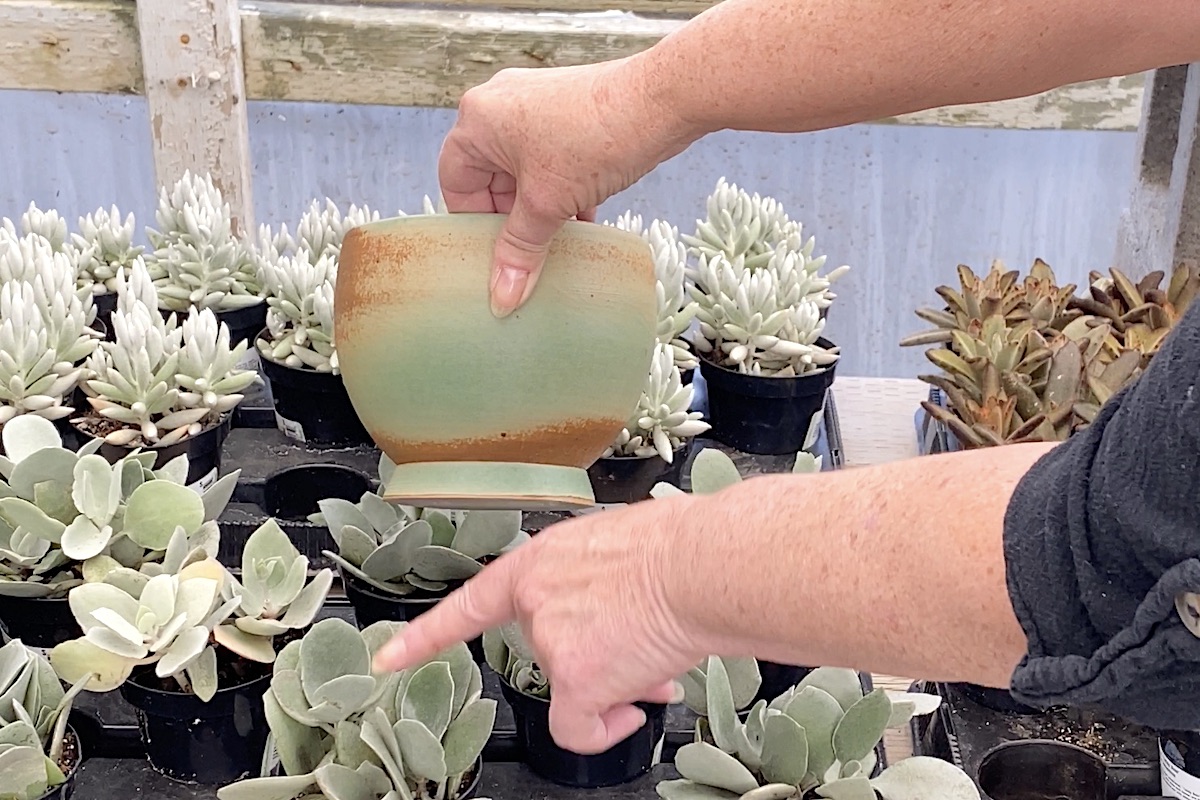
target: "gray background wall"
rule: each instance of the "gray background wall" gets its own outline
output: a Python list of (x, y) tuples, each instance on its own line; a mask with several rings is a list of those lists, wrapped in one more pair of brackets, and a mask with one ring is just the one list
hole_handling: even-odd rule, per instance
[[(864, 125), (800, 136), (723, 133), (698, 143), (604, 206), (600, 214), (611, 219), (626, 209), (691, 229), (717, 179), (724, 175), (750, 191), (773, 195), (817, 238), (817, 251), (853, 268), (842, 280), (826, 333), (845, 349), (839, 374), (907, 378), (928, 367), (919, 349), (900, 349), (895, 341), (922, 326), (911, 309), (938, 301), (933, 287), (954, 280), (959, 262), (984, 271), (994, 257), (1025, 269), (1039, 255), (1052, 265), (1061, 280), (1083, 281), (1089, 269), (1108, 269), (1115, 243), (1115, 225), (1134, 176), (1135, 133), (995, 130)], [(423, 194), (437, 192), (435, 154), (455, 115), (448, 110), (253, 102), (251, 112), (256, 216), (259, 222), (292, 224), (313, 197), (329, 197), (342, 206), (365, 202), (388, 216), (398, 208), (417, 211)], [(70, 219), (112, 203), (137, 215), (140, 227), (153, 220), (155, 192), (145, 105), (141, 98), (0, 90), (0, 217), (19, 217), (30, 201), (59, 210)]]

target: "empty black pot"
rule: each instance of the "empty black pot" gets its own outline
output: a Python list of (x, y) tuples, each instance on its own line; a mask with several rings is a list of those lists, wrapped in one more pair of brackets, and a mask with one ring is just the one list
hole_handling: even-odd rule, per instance
[(1098, 756), (1077, 746), (1050, 740), (1007, 741), (987, 753), (979, 764), (977, 783), (985, 797), (991, 800), (1104, 800), (1106, 796), (1106, 765)]
[(263, 508), (267, 515), (279, 520), (294, 521), (306, 521), (308, 516), (319, 511), (319, 500), (335, 498), (356, 502), (370, 489), (370, 480), (365, 474), (349, 467), (335, 464), (305, 464), (283, 468), (266, 477), (263, 493)]
[(5, 640), (20, 639), (25, 646), (46, 652), (59, 644), (82, 636), (82, 631), (71, 612), (67, 598), (29, 598), (0, 595), (0, 625), (3, 629)]
[(181, 782), (218, 786), (259, 774), (269, 729), (265, 717), (263, 697), (270, 683), (270, 673), (244, 684), (220, 689), (207, 704), (194, 695), (181, 692), (170, 692), (144, 685), (138, 680), (154, 681), (153, 667), (148, 667), (130, 677), (121, 687), (122, 697), (136, 709), (142, 741), (151, 765), (165, 776)]
[(673, 461), (669, 464), (656, 455), (644, 458), (617, 456), (599, 459), (587, 469), (596, 502), (601, 504), (634, 503), (650, 498), (650, 490), (659, 482), (666, 482), (678, 486), (682, 469), (690, 448), (690, 441), (673, 452)]
[(518, 692), (501, 679), (502, 694), (513, 710), (517, 741), (524, 763), (540, 776), (559, 785), (577, 788), (597, 788), (622, 784), (633, 780), (651, 770), (656, 752), (664, 734), (665, 705), (641, 703), (636, 704), (646, 713), (646, 723), (631, 736), (604, 753), (592, 755), (581, 755), (559, 748), (550, 734), (548, 718), (550, 702)]
[(261, 373), (269, 380), (276, 415), (277, 425), (288, 437), (300, 442), (326, 446), (350, 447), (362, 445), (372, 445), (373, 441), (362, 424), (353, 407), (341, 376), (312, 370), (291, 368), (274, 361), (264, 354), (260, 354)]
[[(378, 589), (344, 570), (340, 570), (346, 596), (355, 611), (355, 625), (361, 630), (378, 621), (411, 621), (426, 612), (443, 599), (443, 595), (411, 597), (394, 595)], [(481, 636), (466, 643), (475, 661), (480, 664), (486, 663)]]
[[(813, 417), (821, 413), (826, 393), (834, 381), (836, 362), (819, 373), (793, 377), (766, 377), (741, 374), (701, 358), (700, 370), (707, 386), (707, 406), (711, 432), (707, 435), (719, 442), (742, 452), (763, 455), (781, 455), (799, 452), (803, 447)], [(834, 347), (833, 343), (823, 338), (817, 340), (822, 347)]]

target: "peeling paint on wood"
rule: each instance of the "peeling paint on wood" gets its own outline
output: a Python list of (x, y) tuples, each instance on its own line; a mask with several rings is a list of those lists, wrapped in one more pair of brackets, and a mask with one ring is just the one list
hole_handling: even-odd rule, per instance
[(143, 86), (135, 7), (131, 0), (7, 0), (0, 5), (0, 87), (41, 89), (59, 91), (126, 94), (141, 93)]
[[(246, 87), (251, 100), (300, 100), (375, 105), (454, 107), (465, 90), (505, 68), (579, 64), (628, 55), (645, 49), (682, 24), (682, 19), (652, 18), (626, 13), (534, 13), (510, 11), (476, 11), (485, 0), (448, 0), (462, 9), (416, 8), (377, 1), (366, 4), (248, 2), (241, 9)], [(0, 31), (0, 74), (0, 88), (114, 92), (140, 88), (136, 77), (137, 39), (131, 0), (8, 0), (3, 6), (5, 17), (25, 20), (27, 31), (10, 24)], [(999, 102), (939, 108), (882, 121), (899, 124), (1028, 129), (1082, 129), (1136, 131), (1144, 92), (1142, 75), (1083, 82), (1029, 97)], [(61, 35), (81, 28), (87, 41), (108, 42), (60, 59), (29, 53), (45, 34)], [(705, 0), (590, 0), (556, 0), (556, 5), (592, 9), (612, 5), (624, 10), (677, 3), (707, 5)], [(531, 9), (538, 0), (488, 0), (492, 7), (509, 2)]]
[(156, 177), (159, 186), (170, 186), (186, 172), (209, 173), (231, 208), (235, 229), (245, 232), (253, 231), (252, 175), (238, 0), (137, 0), (140, 29), (147, 32), (141, 39)]

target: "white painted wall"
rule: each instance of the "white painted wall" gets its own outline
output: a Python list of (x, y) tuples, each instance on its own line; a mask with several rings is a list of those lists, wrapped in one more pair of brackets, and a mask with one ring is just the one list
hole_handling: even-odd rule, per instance
[[(901, 350), (894, 342), (922, 325), (911, 313), (915, 306), (937, 301), (933, 286), (954, 280), (958, 262), (984, 270), (994, 256), (1024, 268), (1038, 255), (1055, 267), (1061, 280), (1083, 281), (1089, 269), (1107, 269), (1114, 251), (1116, 222), (1133, 180), (1135, 133), (1022, 131), (886, 126), (856, 126), (800, 136), (725, 133), (709, 138), (654, 172), (601, 209), (609, 218), (628, 208), (690, 229), (715, 181), (723, 175), (751, 190), (775, 196), (817, 237), (817, 248), (836, 264), (851, 264), (832, 312), (827, 334), (845, 349), (840, 375), (908, 377), (928, 367), (919, 350)], [(365, 202), (385, 213), (418, 209), (421, 195), (436, 192), (435, 155), (455, 113), (444, 110), (254, 102), (250, 108), (256, 216), (260, 222), (294, 221), (312, 198), (328, 196), (343, 206)], [(152, 221), (155, 194), (146, 108), (142, 98), (0, 91), (0, 216), (17, 217), (31, 200), (73, 217), (115, 202), (145, 223)]]

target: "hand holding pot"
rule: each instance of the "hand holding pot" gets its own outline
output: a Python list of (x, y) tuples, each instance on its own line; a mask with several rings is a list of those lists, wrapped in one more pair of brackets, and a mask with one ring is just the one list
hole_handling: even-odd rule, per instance
[(645, 723), (645, 715), (633, 702), (680, 702), (682, 693), (673, 681), (708, 654), (704, 646), (681, 622), (662, 591), (662, 574), (669, 532), (680, 528), (679, 516), (691, 497), (682, 497), (588, 516), (556, 525), (487, 566), (480, 574), (410, 624), (377, 656), (376, 669), (397, 669), (420, 663), (456, 642), (472, 639), (488, 629), (517, 620), (551, 684), (550, 730), (559, 746), (584, 754), (603, 752), (630, 735)]
[(439, 164), (439, 180), (448, 211), (510, 214), (496, 246), (490, 284), (493, 314), (504, 317), (523, 304), (533, 290), (550, 242), (564, 221), (574, 217), (593, 222), (597, 205), (630, 185), (662, 161), (683, 150), (691, 140), (670, 108), (648, 95), (645, 79), (630, 58), (591, 65), (543, 69), (506, 69), (463, 95), (457, 121), (443, 144)]

